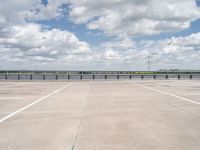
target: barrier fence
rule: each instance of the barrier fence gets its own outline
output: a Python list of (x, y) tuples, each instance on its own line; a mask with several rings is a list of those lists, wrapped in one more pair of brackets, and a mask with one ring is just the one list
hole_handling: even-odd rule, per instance
[(158, 79), (162, 80), (173, 79), (179, 79), (177, 80), (184, 79), (191, 79), (189, 80), (196, 79), (200, 79), (200, 74), (199, 72), (191, 73), (169, 72), (142, 72), (118, 72), (120, 73), (112, 72), (103, 73), (99, 72), (64, 72), (66, 73), (60, 72), (29, 72), (14, 71), (10, 72), (1, 72), (0, 75), (0, 80), (130, 80), (139, 79), (143, 80), (148, 79)]

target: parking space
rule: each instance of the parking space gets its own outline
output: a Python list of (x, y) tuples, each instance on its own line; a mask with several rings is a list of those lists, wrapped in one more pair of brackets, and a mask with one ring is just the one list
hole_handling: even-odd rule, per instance
[(108, 150), (112, 149), (117, 150), (128, 150), (132, 149), (141, 150), (169, 150), (173, 149), (178, 150), (199, 149), (200, 145), (200, 96), (199, 92), (200, 88), (200, 80), (145, 80), (101, 81), (91, 81), (51, 82), (0, 82), (0, 149), (29, 150)]

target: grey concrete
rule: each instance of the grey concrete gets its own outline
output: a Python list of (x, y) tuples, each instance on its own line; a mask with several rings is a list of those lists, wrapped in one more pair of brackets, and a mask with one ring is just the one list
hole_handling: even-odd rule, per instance
[[(0, 149), (5, 150), (173, 150), (197, 150), (200, 146), (200, 105), (184, 101), (178, 98), (158, 92), (139, 86), (135, 83), (187, 98), (200, 103), (200, 81), (196, 80), (186, 80), (182, 81), (174, 80), (136, 80), (132, 81), (126, 80), (124, 81), (109, 81), (55, 82), (0, 82), (0, 119), (15, 111), (56, 90), (67, 84), (72, 83), (69, 87), (67, 87), (55, 94), (48, 97), (42, 101), (17, 114), (5, 121), (0, 123)], [(23, 99), (5, 99), (8, 98), (18, 98)]]

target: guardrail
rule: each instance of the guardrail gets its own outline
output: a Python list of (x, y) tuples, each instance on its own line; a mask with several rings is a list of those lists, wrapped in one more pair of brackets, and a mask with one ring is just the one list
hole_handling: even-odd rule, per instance
[(189, 80), (196, 79), (200, 79), (200, 74), (44, 74), (46, 73), (40, 74), (36, 74), (32, 73), (28, 74), (14, 73), (0, 73), (0, 80), (127, 80), (142, 79), (140, 80), (149, 79), (158, 79), (162, 80), (173, 79), (179, 79), (177, 80), (184, 79), (191, 79)]

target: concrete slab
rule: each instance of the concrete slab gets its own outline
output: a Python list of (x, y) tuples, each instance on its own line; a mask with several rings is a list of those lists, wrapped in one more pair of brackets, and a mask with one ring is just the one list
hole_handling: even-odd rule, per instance
[[(185, 81), (170, 80), (166, 81), (162, 80), (128, 81), (91, 81), (73, 82), (70, 86), (65, 88), (54, 94), (47, 97), (42, 101), (36, 104), (0, 123), (0, 149), (7, 150), (86, 150), (128, 150), (132, 149), (139, 150), (178, 150), (199, 149), (200, 145), (200, 105), (184, 101), (178, 98), (148, 89), (138, 85), (139, 84), (190, 99), (195, 101), (200, 102), (199, 87), (200, 89), (200, 81)], [(27, 82), (17, 85), (19, 82), (0, 82), (0, 97), (13, 97), (20, 96), (25, 99), (9, 100), (4, 99), (0, 100), (0, 119), (13, 112), (56, 90), (64, 86), (67, 82)]]

